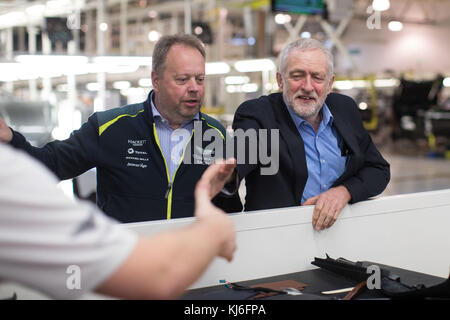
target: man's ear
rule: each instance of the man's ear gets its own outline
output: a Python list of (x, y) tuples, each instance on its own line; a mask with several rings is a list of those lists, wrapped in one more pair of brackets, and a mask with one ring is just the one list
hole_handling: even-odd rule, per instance
[(152, 85), (154, 89), (155, 92), (159, 92), (159, 82), (160, 78), (156, 72), (154, 71), (152, 71), (151, 74)]
[(329, 84), (328, 87), (328, 92), (326, 93), (330, 93), (332, 91), (332, 87), (334, 82), (335, 77), (334, 74), (333, 74)]
[(278, 82), (279, 91), (283, 91), (283, 82), (282, 77), (280, 73), (281, 72), (277, 72), (276, 74), (277, 84)]

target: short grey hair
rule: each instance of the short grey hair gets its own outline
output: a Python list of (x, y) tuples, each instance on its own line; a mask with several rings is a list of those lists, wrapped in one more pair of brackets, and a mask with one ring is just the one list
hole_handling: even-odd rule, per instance
[(157, 42), (153, 51), (152, 62), (152, 71), (154, 71), (160, 76), (162, 76), (164, 72), (167, 55), (171, 47), (178, 44), (196, 49), (200, 52), (202, 56), (206, 59), (206, 54), (204, 46), (200, 39), (192, 35), (186, 34), (177, 34), (175, 35), (167, 35), (160, 38)]
[(314, 39), (308, 38), (301, 38), (297, 40), (290, 43), (285, 47), (284, 47), (279, 56), (279, 71), (283, 77), (286, 71), (287, 63), (287, 59), (292, 50), (306, 51), (318, 49), (324, 53), (326, 57), (328, 68), (328, 79), (330, 80), (332, 77), (334, 69), (333, 64), (333, 56), (330, 50), (323, 45), (320, 41)]

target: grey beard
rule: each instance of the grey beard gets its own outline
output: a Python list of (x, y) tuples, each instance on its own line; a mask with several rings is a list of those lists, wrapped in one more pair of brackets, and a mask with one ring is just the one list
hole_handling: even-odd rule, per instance
[(323, 101), (320, 103), (318, 108), (314, 108), (310, 110), (307, 111), (309, 112), (299, 112), (301, 111), (295, 109), (293, 103), (289, 98), (287, 93), (284, 91), (282, 92), (283, 98), (283, 100), (287, 107), (293, 112), (300, 117), (305, 120), (314, 116), (318, 114), (320, 111), (323, 104)]

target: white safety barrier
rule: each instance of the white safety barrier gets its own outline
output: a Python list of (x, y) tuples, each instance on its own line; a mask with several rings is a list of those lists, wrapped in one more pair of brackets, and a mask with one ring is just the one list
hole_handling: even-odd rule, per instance
[[(231, 215), (237, 232), (237, 250), (231, 264), (220, 258), (215, 259), (205, 273), (191, 288), (219, 285), (219, 280), (224, 279), (231, 282), (248, 280), (313, 269), (317, 268), (311, 264), (315, 257), (324, 258), (326, 253), (333, 258), (343, 257), (353, 261), (366, 260), (445, 278), (449, 276), (450, 256), (450, 189), (444, 190), (384, 197), (366, 201), (345, 207), (337, 221), (330, 229), (315, 232), (311, 223), (313, 207), (297, 207), (249, 212)], [(184, 227), (192, 223), (194, 218), (186, 218), (169, 221), (160, 221), (126, 224), (122, 225), (142, 235), (150, 236), (163, 231)], [(20, 298), (36, 299), (42, 296), (21, 287), (10, 285), (0, 287), (0, 298), (5, 298), (15, 291)], [(87, 295), (85, 299), (105, 298), (97, 295)]]
[[(449, 274), (450, 258), (450, 189), (446, 190), (392, 196), (366, 201), (345, 207), (338, 219), (332, 227), (321, 231), (315, 231), (311, 224), (313, 207), (298, 207), (248, 212), (231, 216), (237, 231), (237, 250), (233, 261), (229, 263), (219, 258), (215, 260), (205, 273), (191, 288), (219, 285), (219, 280), (236, 281), (248, 280), (307, 270), (317, 268), (311, 264), (315, 257), (325, 258), (326, 252), (333, 258), (344, 257), (352, 261), (366, 260), (446, 278)], [(160, 231), (184, 226), (193, 222), (190, 218), (161, 224), (160, 222), (132, 224), (127, 226), (142, 235), (154, 234)]]

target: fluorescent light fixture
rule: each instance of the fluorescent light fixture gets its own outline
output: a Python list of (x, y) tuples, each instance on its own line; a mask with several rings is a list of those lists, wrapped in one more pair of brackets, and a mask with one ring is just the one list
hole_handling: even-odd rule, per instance
[(443, 79), (443, 85), (446, 87), (450, 87), (450, 77), (447, 77)]
[(120, 90), (129, 89), (131, 87), (131, 83), (128, 81), (117, 81), (113, 82), (113, 88), (118, 89), (116, 90)]
[(275, 69), (275, 65), (272, 60), (268, 59), (257, 59), (255, 60), (245, 60), (237, 61), (234, 65), (235, 69), (240, 72), (252, 72), (265, 71), (269, 71)]
[(152, 64), (152, 57), (140, 56), (98, 56), (93, 58), (94, 63), (110, 65), (112, 64), (117, 65), (134, 65), (151, 66)]
[(26, 12), (13, 11), (15, 12), (10, 12), (0, 16), (0, 27), (10, 27), (18, 25), (25, 25), (27, 21), (27, 17), (25, 13)]
[(369, 86), (370, 85), (368, 81), (362, 80), (351, 80), (353, 88), (364, 88)]
[(148, 89), (133, 87), (131, 87), (127, 89), (120, 90), (121, 94), (127, 97), (127, 102), (128, 104), (141, 102), (147, 98), (148, 93)]
[(135, 95), (141, 96), (146, 95), (147, 90), (146, 90), (143, 88), (134, 87), (130, 87), (130, 88), (122, 90), (124, 95), (129, 96), (137, 96)]
[(390, 4), (389, 0), (373, 0), (372, 4), (372, 8), (376, 11), (384, 11), (389, 9), (390, 8)]
[(100, 87), (100, 84), (95, 82), (96, 83), (87, 83), (86, 85), (86, 89), (90, 91), (99, 91)]
[(230, 85), (236, 85), (241, 84), (248, 83), (250, 80), (248, 76), (226, 76), (224, 80), (225, 84)]
[(105, 72), (112, 74), (129, 73), (131, 73), (136, 72), (139, 68), (139, 66), (137, 65), (118, 65), (114, 66), (105, 66)]
[(390, 30), (395, 32), (400, 31), (403, 29), (403, 24), (401, 22), (397, 21), (390, 21), (388, 24), (389, 31)]
[(349, 90), (353, 88), (353, 84), (352, 81), (348, 80), (341, 80), (339, 81), (335, 81), (333, 85), (333, 87), (334, 87), (339, 90)]
[(50, 66), (59, 65), (65, 65), (84, 64), (88, 62), (88, 58), (86, 56), (68, 55), (18, 55), (15, 60), (20, 63), (38, 65), (42, 65), (46, 64)]
[(394, 87), (399, 85), (399, 80), (391, 78), (392, 79), (378, 79), (374, 81), (375, 88), (376, 87)]
[(210, 63), (206, 63), (205, 70), (206, 74), (208, 75), (219, 74), (225, 74), (229, 72), (230, 71), (230, 67), (227, 63), (223, 62), (208, 62)]
[(70, 6), (71, 5), (71, 1), (69, 0), (48, 0), (46, 4), (47, 8), (52, 9), (58, 9), (64, 7)]
[(33, 17), (39, 17), (43, 15), (45, 11), (46, 7), (45, 5), (41, 4), (36, 4), (38, 5), (33, 5), (25, 9), (26, 14)]
[(140, 87), (152, 87), (152, 82), (151, 78), (143, 78), (139, 80), (138, 83)]
[(258, 85), (255, 83), (246, 83), (241, 86), (242, 92), (249, 93), (253, 92), (257, 92), (258, 90)]
[(235, 93), (236, 91), (236, 86), (232, 85), (228, 85), (226, 88), (226, 91), (229, 93)]
[(247, 84), (239, 85), (229, 85), (226, 87), (226, 91), (229, 93), (238, 93), (242, 92), (247, 93), (257, 92), (259, 87), (258, 86), (256, 83), (245, 83)]
[(355, 88), (364, 88), (370, 86), (370, 85), (369, 81), (363, 80), (340, 80), (334, 82), (333, 87), (340, 90), (349, 90)]

